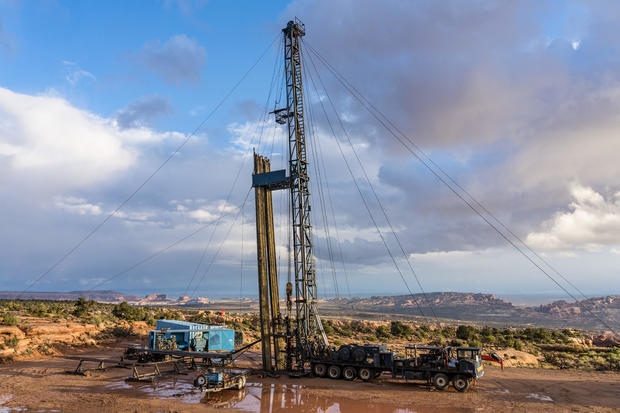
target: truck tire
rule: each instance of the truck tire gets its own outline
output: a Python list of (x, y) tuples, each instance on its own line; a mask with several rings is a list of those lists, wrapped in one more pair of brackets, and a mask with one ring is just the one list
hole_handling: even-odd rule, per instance
[(325, 364), (318, 363), (320, 364), (314, 364), (313, 370), (314, 374), (319, 377), (325, 377), (325, 376), (327, 372), (327, 368)]
[(449, 383), (449, 381), (448, 376), (442, 373), (438, 373), (433, 376), (432, 380), (432, 384), (439, 390), (442, 390), (446, 388)]
[(461, 375), (457, 375), (452, 379), (452, 383), (455, 389), (460, 392), (465, 392), (469, 387), (470, 382), (467, 378)]
[(329, 378), (334, 379), (339, 379), (341, 375), (341, 370), (340, 366), (336, 365), (332, 365), (328, 367), (327, 374)]
[(354, 380), (357, 376), (357, 372), (355, 368), (351, 366), (347, 366), (342, 370), (342, 375), (344, 379), (350, 381)]
[(202, 375), (200, 375), (195, 378), (194, 383), (195, 386), (200, 387), (204, 386), (206, 383), (206, 378)]
[(245, 387), (243, 379), (243, 377), (238, 377), (236, 381), (235, 386), (236, 389), (241, 390)]
[(358, 376), (361, 380), (366, 381), (368, 381), (372, 379), (374, 375), (372, 370), (371, 369), (366, 367), (361, 367), (358, 372)]

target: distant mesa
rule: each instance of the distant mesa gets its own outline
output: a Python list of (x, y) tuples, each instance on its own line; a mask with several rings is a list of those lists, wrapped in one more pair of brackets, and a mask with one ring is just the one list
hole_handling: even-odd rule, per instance
[(15, 299), (36, 300), (69, 301), (76, 300), (81, 297), (87, 300), (92, 300), (104, 303), (119, 303), (125, 301), (129, 303), (138, 303), (142, 298), (135, 295), (119, 293), (111, 290), (86, 290), (84, 291), (56, 292), (0, 292), (0, 299), (15, 300)]

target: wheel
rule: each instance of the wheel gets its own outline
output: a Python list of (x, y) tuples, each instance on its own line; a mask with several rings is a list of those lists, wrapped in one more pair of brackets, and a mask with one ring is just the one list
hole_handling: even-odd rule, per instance
[(244, 387), (244, 382), (243, 377), (239, 377), (236, 382), (235, 388), (239, 390), (242, 390)]
[(340, 378), (341, 373), (341, 369), (340, 366), (334, 365), (331, 366), (330, 365), (327, 371), (327, 375), (332, 379), (336, 379)]
[(364, 348), (360, 347), (356, 347), (353, 351), (352, 353), (352, 357), (354, 361), (359, 362), (364, 361), (366, 358), (366, 351)]
[(463, 376), (459, 375), (458, 375), (453, 378), (452, 383), (455, 389), (460, 392), (465, 392), (468, 388), (470, 383), (468, 379)]
[(202, 375), (195, 377), (194, 384), (197, 386), (201, 387), (205, 385), (206, 383), (206, 378)]
[(432, 383), (437, 389), (442, 390), (449, 384), (449, 380), (447, 376), (446, 375), (442, 373), (437, 373), (439, 374), (434, 375), (432, 379)]
[(373, 377), (373, 373), (370, 368), (363, 367), (361, 368), (360, 368), (358, 372), (358, 376), (361, 380), (366, 381), (368, 381), (372, 379)]
[(319, 377), (325, 377), (327, 370), (326, 366), (323, 364), (315, 364), (313, 370), (315, 375)]
[(351, 366), (348, 366), (343, 369), (342, 374), (344, 379), (351, 381), (355, 379), (357, 375), (356, 369), (355, 368)]

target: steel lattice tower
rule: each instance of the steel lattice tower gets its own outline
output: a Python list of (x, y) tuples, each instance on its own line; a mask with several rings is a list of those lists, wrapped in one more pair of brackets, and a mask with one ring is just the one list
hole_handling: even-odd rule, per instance
[(302, 73), (301, 37), (305, 35), (305, 27), (298, 21), (289, 21), (283, 31), (287, 106), (286, 111), (288, 129), (290, 185), (292, 221), (292, 241), (293, 245), (296, 307), (296, 315), (297, 319), (295, 335), (295, 356), (302, 362), (309, 357), (318, 355), (328, 349), (328, 342), (316, 308), (316, 296), (317, 292), (313, 253), (308, 164), (306, 149)]

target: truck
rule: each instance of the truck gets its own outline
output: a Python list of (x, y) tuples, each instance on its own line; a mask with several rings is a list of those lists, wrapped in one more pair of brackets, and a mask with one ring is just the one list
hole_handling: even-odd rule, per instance
[(331, 351), (328, 358), (313, 359), (310, 363), (312, 372), (315, 376), (336, 379), (354, 380), (358, 378), (364, 381), (370, 381), (385, 372), (390, 373), (392, 377), (408, 380), (421, 380), (433, 385), (437, 390), (443, 390), (451, 383), (456, 390), (460, 392), (466, 391), (473, 381), (483, 376), (484, 372), (481, 356), (481, 348), (463, 347), (454, 348), (450, 346), (446, 347), (410, 345), (405, 348), (405, 357), (400, 357), (394, 352), (389, 350), (385, 344), (375, 345), (361, 345), (353, 344), (341, 346), (338, 350)]

